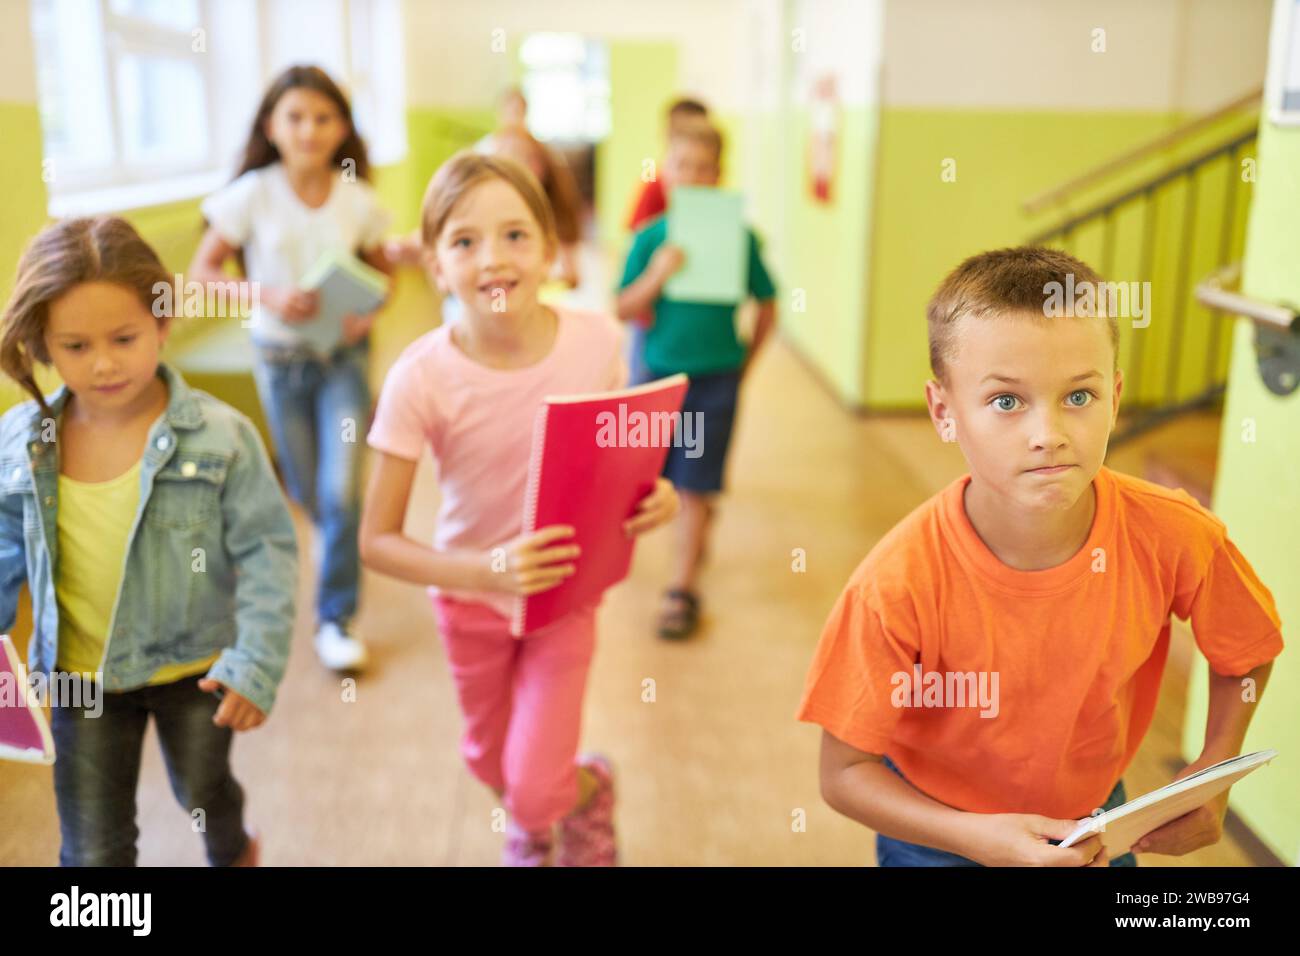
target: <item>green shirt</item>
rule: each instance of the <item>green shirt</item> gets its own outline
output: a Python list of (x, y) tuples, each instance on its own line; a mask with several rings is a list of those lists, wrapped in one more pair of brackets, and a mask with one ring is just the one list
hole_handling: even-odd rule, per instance
[[(661, 297), (654, 301), (654, 320), (645, 337), (645, 363), (657, 377), (681, 372), (692, 375), (726, 372), (739, 368), (745, 358), (745, 347), (737, 338), (735, 326), (735, 306), (672, 300)], [(637, 232), (627, 259), (620, 287), (625, 288), (638, 279), (667, 235), (667, 216), (660, 216)], [(747, 292), (759, 301), (771, 300), (776, 292), (760, 255), (758, 240), (752, 229), (747, 229), (749, 248), (747, 272)]]

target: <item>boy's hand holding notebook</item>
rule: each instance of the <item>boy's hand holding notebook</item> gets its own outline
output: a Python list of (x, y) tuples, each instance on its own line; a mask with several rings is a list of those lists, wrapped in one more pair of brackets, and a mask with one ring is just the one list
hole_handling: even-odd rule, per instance
[(1081, 821), (1076, 830), (1060, 843), (1060, 847), (1069, 847), (1096, 834), (1100, 835), (1102, 842), (1112, 859), (1127, 852), (1145, 835), (1171, 821), (1204, 805), (1244, 776), (1267, 763), (1277, 755), (1277, 750), (1264, 750), (1222, 761), (1128, 802), (1121, 806)]
[(349, 315), (364, 315), (374, 311), (385, 301), (388, 289), (388, 279), (384, 274), (350, 254), (333, 251), (324, 253), (302, 280), (301, 288), (318, 292), (319, 304), (316, 316), (308, 321), (296, 324), (295, 328), (313, 350), (323, 356), (328, 356), (343, 342), (345, 318)]

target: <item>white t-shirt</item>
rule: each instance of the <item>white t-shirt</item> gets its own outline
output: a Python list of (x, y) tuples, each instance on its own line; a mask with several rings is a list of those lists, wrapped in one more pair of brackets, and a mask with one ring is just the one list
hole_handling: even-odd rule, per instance
[[(295, 287), (326, 251), (342, 251), (355, 254), (378, 245), (388, 227), (390, 215), (380, 204), (373, 188), (365, 181), (345, 179), (341, 170), (324, 205), (314, 209), (304, 204), (294, 191), (280, 162), (247, 172), (203, 201), (201, 208), (206, 221), (229, 244), (243, 248), (247, 278), (267, 287)], [(298, 330), (264, 306), (254, 308), (250, 318), (254, 342), (272, 345), (292, 345), (303, 341)]]

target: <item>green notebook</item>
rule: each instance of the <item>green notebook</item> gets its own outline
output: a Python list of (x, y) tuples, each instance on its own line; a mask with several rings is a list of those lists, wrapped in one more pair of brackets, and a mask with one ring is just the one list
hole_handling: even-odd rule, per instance
[(748, 238), (743, 216), (743, 198), (740, 193), (709, 187), (681, 187), (672, 189), (667, 216), (667, 242), (682, 249), (685, 255), (684, 265), (664, 284), (662, 297), (673, 300), (717, 304), (737, 304), (745, 298), (747, 284)]

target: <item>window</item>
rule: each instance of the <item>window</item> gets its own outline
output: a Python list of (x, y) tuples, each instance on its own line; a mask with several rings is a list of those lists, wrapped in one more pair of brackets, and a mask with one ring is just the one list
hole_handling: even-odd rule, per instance
[(214, 189), (231, 174), (264, 88), (278, 71), (295, 62), (315, 61), (351, 91), (355, 119), (377, 163), (395, 162), (406, 152), (400, 46), (400, 0), (335, 0), (304, 5), (300, 0), (32, 0), (32, 19), (51, 214), (56, 216), (121, 210), (198, 196)]
[(537, 33), (529, 36), (522, 42), (519, 55), (524, 71), (522, 86), (528, 104), (527, 123), (534, 136), (544, 142), (592, 143), (604, 139), (610, 131), (608, 55), (604, 44), (577, 34), (561, 33)]
[(1276, 92), (1271, 114), (1273, 122), (1280, 125), (1300, 125), (1300, 0), (1287, 0), (1275, 4), (1275, 17), (1270, 62), (1275, 79), (1270, 85)]

